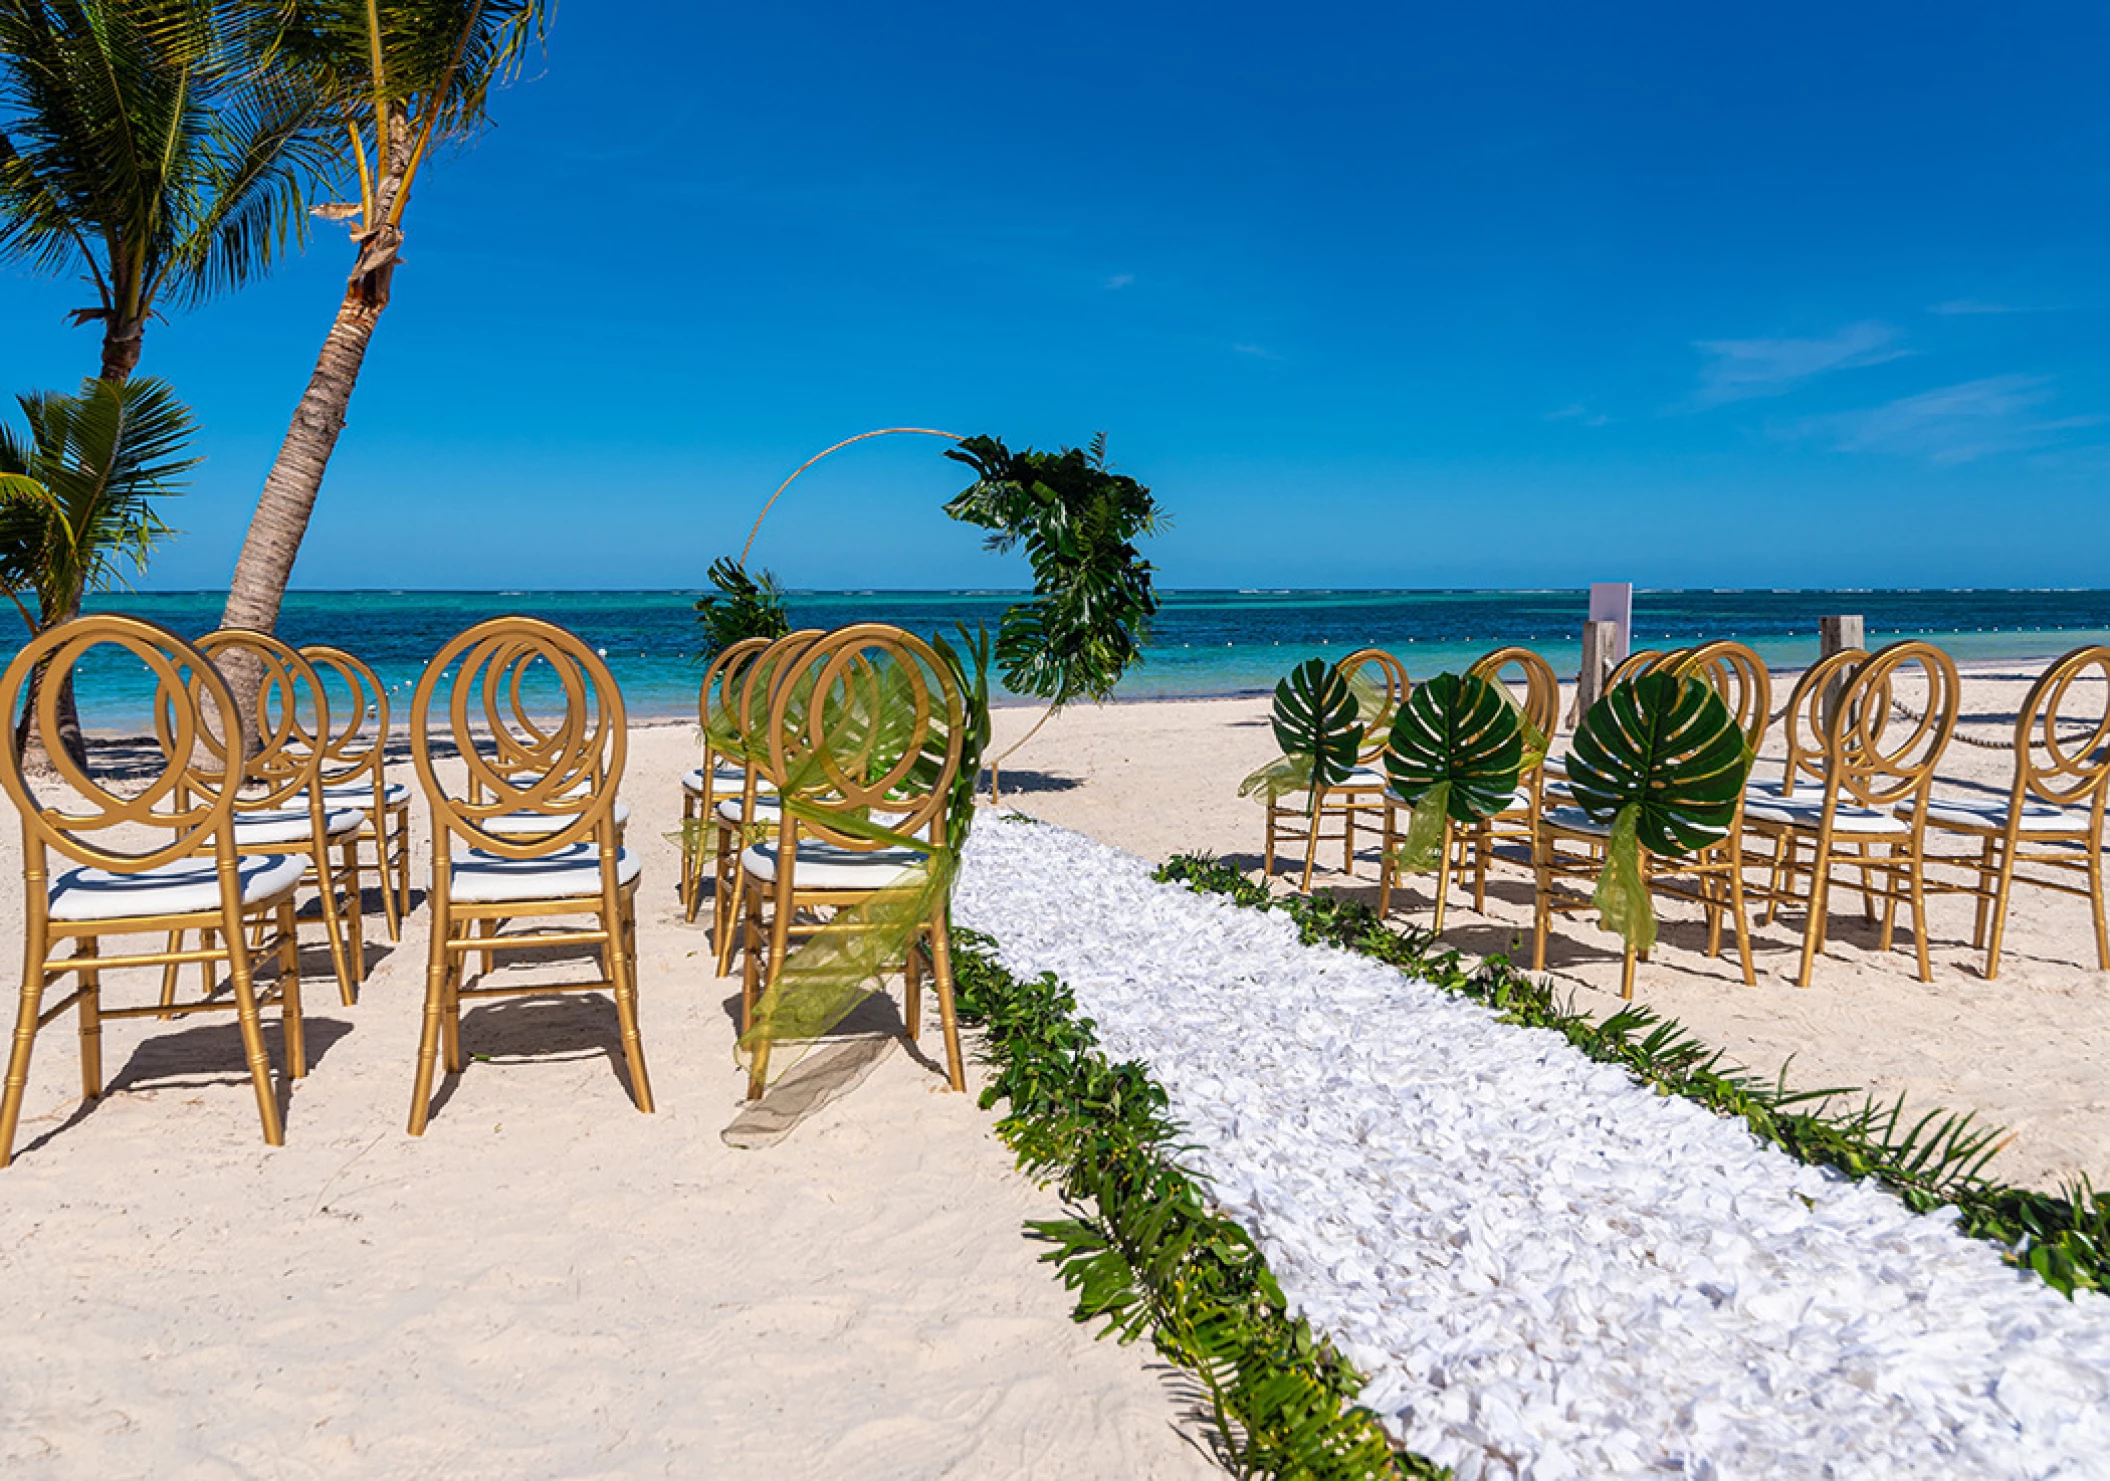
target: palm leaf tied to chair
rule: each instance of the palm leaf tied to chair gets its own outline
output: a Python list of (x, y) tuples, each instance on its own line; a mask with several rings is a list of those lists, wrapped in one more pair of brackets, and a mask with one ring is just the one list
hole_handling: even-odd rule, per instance
[(1411, 695), (1392, 721), (1384, 762), (1392, 797), (1411, 808), (1411, 822), (1396, 852), (1392, 846), (1391, 812), (1388, 807), (1386, 837), (1387, 863), (1417, 873), (1438, 872), (1435, 930), (1442, 931), (1453, 824), (1479, 824), (1510, 805), (1528, 759), (1524, 726), (1514, 701), (1498, 686), (1476, 676), (1445, 673), (1430, 679)]
[(1577, 732), (1567, 765), (1574, 799), (1593, 822), (1610, 825), (1604, 864), (1593, 899), (1605, 926), (1621, 935), (1633, 951), (1646, 952), (1654, 944), (1656, 923), (1638, 852), (1644, 847), (1661, 858), (1682, 858), (1723, 841), (1731, 829), (1750, 764), (1745, 738), (1719, 697), (1702, 681), (1654, 671), (1615, 687), (1592, 707)]
[[(972, 789), (988, 734), (986, 711), (988, 642), (970, 643), (974, 674), (953, 647), (879, 624), (859, 624), (827, 634), (792, 657), (770, 700), (762, 770), (781, 800), (773, 830), (741, 852), (746, 937), (741, 1048), (750, 1068), (750, 1097), (759, 1096), (768, 1081), (774, 1045), (820, 1039), (871, 993), (889, 971), (905, 966), (904, 1029), (911, 1042), (919, 1035), (924, 954), (928, 953), (952, 1088), (966, 1088), (953, 999), (948, 937), (951, 890), (972, 809)], [(818, 926), (799, 918), (817, 908), (833, 910)]]
[(1282, 754), (1242, 780), (1239, 796), (1258, 796), (1269, 809), (1268, 870), (1273, 870), (1275, 806), (1285, 795), (1305, 793), (1308, 855), (1316, 850), (1319, 800), (1325, 788), (1345, 783), (1354, 770), (1364, 738), (1364, 728), (1352, 688), (1336, 667), (1323, 659), (1313, 658), (1301, 664), (1276, 685), (1272, 710), (1272, 728)]

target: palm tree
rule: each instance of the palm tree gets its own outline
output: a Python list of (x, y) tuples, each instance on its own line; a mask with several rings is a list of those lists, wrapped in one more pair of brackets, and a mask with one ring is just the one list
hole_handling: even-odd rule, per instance
[(230, 585), (222, 625), (271, 632), (373, 331), (390, 298), (393, 272), (404, 240), (404, 217), (417, 177), (436, 149), (473, 137), (485, 126), (490, 90), (511, 78), (526, 50), (543, 42), (550, 0), (304, 0), (297, 6), (252, 2), (276, 29), (266, 52), (332, 106), (359, 189), (359, 201), (315, 208), (317, 214), (348, 221), (357, 251), (349, 282), (278, 456), (266, 480)]
[(233, 46), (232, 10), (209, 0), (0, 0), (0, 260), (16, 259), (53, 275), (75, 273), (94, 286), (97, 303), (74, 311), (74, 320), (102, 325), (100, 379), (122, 382), (138, 365), (144, 329), (164, 299), (190, 306), (258, 276), (303, 238), (303, 186), (326, 158), (313, 131), (315, 108), (275, 67), (257, 65)]
[[(26, 436), (0, 424), (0, 585), (34, 635), (77, 614), (84, 593), (122, 584), (169, 531), (154, 508), (153, 498), (181, 492), (180, 476), (198, 461), (184, 456), (195, 423), (165, 382), (151, 377), (119, 382), (90, 378), (76, 397), (46, 391), (18, 397), (27, 425)], [(85, 763), (77, 719), (62, 693), (62, 732), (69, 755)], [(37, 731), (30, 721), (36, 701), (34, 689), (17, 727), (16, 745)]]

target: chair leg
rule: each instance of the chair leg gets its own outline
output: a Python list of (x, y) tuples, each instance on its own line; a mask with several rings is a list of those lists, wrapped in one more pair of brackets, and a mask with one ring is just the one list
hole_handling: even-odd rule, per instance
[[(1985, 967), (1986, 980), (1996, 980), (2004, 941), (2004, 926), (2009, 907), (2014, 872), (2020, 845), (2018, 839), (2006, 838), (2002, 849), (1990, 906), (1989, 936)], [(2099, 944), (2102, 926), (2100, 897), (2098, 893), (2094, 897)], [(2099, 850), (2090, 857), (2094, 867), (2099, 868), (2100, 854)], [(1981, 899), (1981, 916), (1985, 914), (1988, 902)]]
[(613, 968), (614, 994), (625, 1058), (634, 1100), (640, 1112), (650, 1114), (655, 1109), (639, 1031), (634, 956), (630, 946), (629, 916), (634, 908), (634, 890), (619, 891), (616, 904), (617, 920), (607, 922), (611, 931), (610, 957)]
[[(99, 1098), (102, 1087), (102, 1040), (100, 1006), (100, 972), (98, 968), (83, 965), (77, 972), (81, 993), (77, 1015), (80, 1040), (80, 1064), (84, 1102)], [(77, 938), (76, 957), (82, 961), (92, 960), (99, 955), (99, 943), (93, 935)]]
[(1922, 851), (1920, 841), (1916, 838), (1905, 852), (1909, 861), (1912, 921), (1920, 979), (1923, 983), (1931, 981), (1931, 965), (1925, 904)]
[(2092, 908), (2098, 954), (2099, 970), (2110, 971), (2110, 920), (2106, 920), (2106, 908), (2104, 891), (2102, 840), (2098, 837), (2088, 842), (2088, 887)]
[(346, 906), (348, 921), (348, 948), (356, 984), (363, 986), (365, 979), (364, 907), (358, 862), (358, 843), (356, 834), (344, 844), (343, 856), (350, 883)]
[(1436, 884), (1436, 900), (1432, 931), (1440, 937), (1444, 927), (1450, 872), (1452, 864), (1453, 824), (1447, 812), (1443, 819)]
[(692, 921), (700, 892), (696, 887), (695, 835), (696, 812), (694, 796), (684, 788), (682, 799), (678, 885), (678, 898), (686, 919)]
[(1637, 958), (1637, 954), (1632, 945), (1627, 945), (1623, 952), (1622, 960), (1621, 999), (1629, 1001), (1633, 998)]
[(1265, 805), (1265, 829), (1262, 872), (1264, 880), (1272, 878), (1275, 871), (1277, 835), (1277, 801), (1270, 796)]
[(343, 1004), (350, 1007), (356, 1000), (355, 980), (350, 967), (336, 895), (337, 881), (331, 867), (326, 843), (317, 843), (312, 852), (312, 862), (323, 914), (326, 939)]
[(921, 969), (921, 954), (925, 932), (911, 941), (904, 965), (904, 994), (903, 1015), (906, 1038), (913, 1043), (919, 1039), (922, 992)]
[(1397, 847), (1396, 810), (1388, 800), (1381, 804), (1383, 817), (1381, 837), (1379, 872), (1379, 914), (1381, 918), (1389, 916), (1395, 865), (1392, 857)]
[(247, 944), (237, 923), (227, 934), (230, 975), (245, 1056), (257, 1098), (266, 1144), (273, 1146), (283, 1146), (284, 1137), (270, 1061), (263, 1034)]
[(1473, 899), (1475, 913), (1485, 914), (1486, 887), (1493, 836), (1490, 825), (1483, 821), (1477, 827), (1472, 835), (1471, 842), (1474, 867)]
[(1535, 844), (1533, 854), (1536, 883), (1534, 920), (1535, 930), (1532, 970), (1536, 972), (1545, 970), (1547, 939), (1550, 925), (1552, 876), (1550, 856), (1552, 841), (1541, 836)]
[(1747, 912), (1744, 884), (1739, 860), (1731, 868), (1728, 879), (1729, 907), (1733, 917), (1739, 949), (1744, 985), (1755, 988), (1756, 983), (1751, 940), (1751, 928)]
[(1300, 889), (1302, 893), (1309, 894), (1311, 889), (1324, 806), (1323, 797), (1315, 795), (1311, 800), (1311, 810), (1307, 819), (1308, 829), (1304, 864)]
[(426, 1128), (433, 1078), (440, 1047), (442, 1020), (448, 1000), (449, 941), (454, 928), (445, 901), (436, 889), (432, 900), (426, 996), (408, 1131), (411, 1136), (422, 1136)]
[(1989, 833), (1983, 839), (1979, 861), (1972, 943), (1973, 949), (1984, 950), (1987, 945), (1986, 935), (1988, 927), (1991, 904), (1997, 893), (1995, 883), (1998, 872), (1996, 853), (1997, 837)]
[(26, 963), (17, 1020), (4, 1081), (0, 1088), (0, 1169), (10, 1164), (41, 1011), (41, 1000), (48, 973), (48, 934), (32, 924), (25, 950)]
[(949, 944), (949, 925), (947, 906), (941, 902), (932, 924), (933, 975), (946, 1051), (949, 1081), (955, 1091), (965, 1091), (964, 1066), (957, 1025)]
[(300, 967), (297, 937), (297, 911), (291, 896), (276, 911), (277, 929), (280, 938), (276, 953), (278, 962), (281, 1022), (286, 1047), (289, 1077), (296, 1079), (304, 1078), (307, 1072), (303, 1010), (300, 995)]
[(411, 856), (410, 815), (406, 806), (399, 817), (395, 845), (399, 921), (409, 915), (411, 892)]
[(1797, 982), (1798, 987), (1807, 988), (1810, 984), (1814, 961), (1822, 939), (1826, 917), (1830, 876), (1830, 837), (1822, 833), (1817, 841), (1810, 874), (1809, 912), (1806, 922), (1804, 942)]
[(377, 806), (372, 818), (376, 856), (376, 874), (381, 896), (385, 929), (391, 943), (400, 943), (402, 908), (394, 889), (394, 854), (391, 844), (392, 837), (397, 836), (391, 828), (391, 813), (386, 807)]
[[(181, 964), (175, 961), (164, 963), (159, 1004), (164, 1010), (171, 1008), (175, 1001)], [(172, 955), (181, 949), (182, 931), (176, 930), (169, 933), (166, 949)], [(173, 1014), (165, 1011), (159, 1016), (165, 1019), (173, 1017)], [(204, 937), (201, 931), (201, 947), (204, 943)], [(209, 996), (210, 985), (208, 981), (207, 992)]]
[(717, 856), (714, 891), (714, 934), (717, 952), (717, 975), (721, 978), (729, 974), (735, 946), (734, 927), (742, 903), (743, 887), (738, 853), (731, 848), (732, 832), (721, 821), (715, 824), (717, 831)]

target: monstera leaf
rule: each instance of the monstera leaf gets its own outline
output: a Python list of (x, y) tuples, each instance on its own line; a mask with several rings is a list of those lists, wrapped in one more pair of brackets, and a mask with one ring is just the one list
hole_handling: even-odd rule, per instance
[(1261, 794), (1271, 802), (1292, 791), (1306, 790), (1315, 804), (1320, 789), (1345, 783), (1356, 764), (1363, 734), (1356, 701), (1347, 681), (1324, 659), (1307, 660), (1277, 685), (1273, 708), (1273, 728), (1283, 755), (1246, 778), (1238, 790), (1241, 796)]
[(1725, 839), (1751, 766), (1744, 736), (1717, 695), (1701, 680), (1651, 672), (1612, 688), (1585, 716), (1568, 759), (1568, 777), (1577, 803), (1593, 821), (1612, 824), (1605, 865), (1594, 899), (1606, 926), (1620, 933), (1635, 950), (1646, 951), (1655, 939), (1655, 921), (1640, 868), (1639, 846), (1663, 858), (1681, 858)]
[(1398, 861), (1402, 867), (1422, 873), (1437, 867), (1445, 819), (1470, 824), (1493, 816), (1509, 804), (1528, 759), (1519, 711), (1499, 687), (1477, 677), (1445, 673), (1434, 677), (1413, 692), (1392, 721), (1384, 763), (1393, 790), (1412, 807), (1412, 819)]

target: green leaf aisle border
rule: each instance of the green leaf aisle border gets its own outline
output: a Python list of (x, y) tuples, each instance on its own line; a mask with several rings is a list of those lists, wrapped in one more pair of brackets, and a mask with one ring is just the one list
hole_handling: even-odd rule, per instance
[(1199, 854), (1175, 856), (1154, 877), (1225, 897), (1243, 907), (1289, 913), (1303, 940), (1360, 952), (1435, 986), (1493, 1008), (1506, 1022), (1554, 1030), (1591, 1059), (1623, 1068), (1641, 1082), (1743, 1120), (1755, 1136), (1807, 1164), (1832, 1168), (1853, 1179), (1873, 1179), (1917, 1213), (1954, 1207), (1960, 1231), (1998, 1246), (2009, 1264), (2029, 1270), (2062, 1293), (2110, 1290), (2110, 1195), (2096, 1192), (2084, 1177), (2052, 1194), (1988, 1180), (1983, 1170), (2006, 1140), (2005, 1132), (1978, 1124), (1972, 1113), (1927, 1112), (1907, 1122), (1903, 1097), (1886, 1104), (1864, 1094), (1857, 1109), (1833, 1110), (1860, 1092), (1847, 1089), (1799, 1090), (1751, 1075), (1671, 1021), (1642, 1006), (1628, 1006), (1600, 1021), (1557, 1001), (1550, 980), (1535, 981), (1498, 955), (1468, 968), (1456, 950), (1440, 950), (1432, 933), (1392, 929), (1369, 905), (1322, 895), (1278, 895), (1221, 861)]
[(1729, 838), (1751, 764), (1745, 736), (1716, 694), (1702, 680), (1652, 672), (1612, 688), (1586, 715), (1568, 755), (1567, 775), (1576, 803), (1595, 822), (1610, 825), (1604, 865), (1593, 898), (1605, 927), (1618, 933), (1633, 951), (1646, 953), (1656, 940), (1656, 923), (1640, 850), (1667, 859), (1683, 858)]
[(1244, 1228), (1213, 1210), (1203, 1181), (1178, 1161), (1180, 1129), (1167, 1115), (1167, 1094), (1139, 1062), (1110, 1063), (1099, 1048), (1096, 1025), (1080, 1015), (1072, 992), (1051, 974), (1021, 982), (998, 964), (989, 938), (955, 929), (952, 947), (960, 1017), (983, 1030), (982, 1058), (992, 1072), (979, 1101), (984, 1110), (1007, 1102), (995, 1129), (1028, 1174), (1057, 1188), (1067, 1216), (1028, 1225), (1077, 1301), (1074, 1316), (1127, 1344), (1148, 1335), (1159, 1354), (1195, 1375), (1207, 1396), (1223, 1457), (1236, 1474), (1328, 1481), (1446, 1478), (1448, 1470), (1419, 1455), (1394, 1450), (1373, 1414), (1354, 1402), (1365, 1381), (1304, 1319), (1293, 1317), (1261, 1251)]

